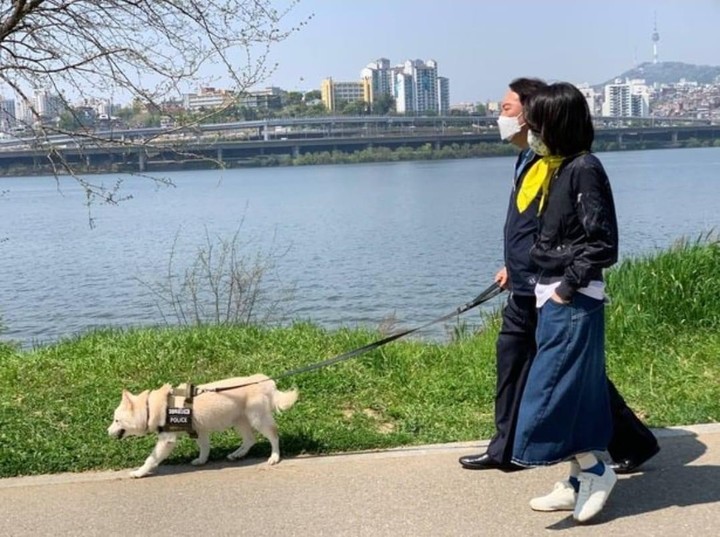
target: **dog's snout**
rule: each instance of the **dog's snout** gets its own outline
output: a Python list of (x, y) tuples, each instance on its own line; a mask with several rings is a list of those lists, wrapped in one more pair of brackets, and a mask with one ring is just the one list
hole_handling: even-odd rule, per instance
[(117, 430), (110, 430), (108, 431), (110, 436), (119, 440), (123, 438), (127, 430), (123, 429), (119, 429)]

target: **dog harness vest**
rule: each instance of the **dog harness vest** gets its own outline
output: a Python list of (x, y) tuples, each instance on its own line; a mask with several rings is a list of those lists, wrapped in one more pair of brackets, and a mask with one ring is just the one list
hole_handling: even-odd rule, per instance
[[(184, 383), (172, 389), (168, 394), (167, 398), (164, 424), (158, 427), (157, 432), (186, 432), (191, 438), (196, 438), (197, 434), (192, 425), (193, 409), (193, 402), (195, 390), (194, 385)], [(148, 409), (148, 419), (149, 417), (149, 407)]]

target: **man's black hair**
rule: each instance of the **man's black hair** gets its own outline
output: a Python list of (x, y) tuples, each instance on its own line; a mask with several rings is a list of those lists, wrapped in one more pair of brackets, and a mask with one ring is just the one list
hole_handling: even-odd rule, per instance
[(547, 86), (547, 83), (540, 79), (536, 78), (518, 78), (509, 83), (509, 88), (519, 96), (520, 103), (524, 106), (529, 98), (539, 90)]

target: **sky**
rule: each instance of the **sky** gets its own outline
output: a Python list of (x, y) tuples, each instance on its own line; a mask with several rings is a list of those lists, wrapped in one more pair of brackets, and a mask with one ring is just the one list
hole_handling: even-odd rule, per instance
[(279, 65), (265, 85), (274, 85), (290, 91), (319, 89), (322, 79), (329, 77), (339, 81), (359, 80), (361, 69), (377, 58), (386, 57), (395, 65), (410, 59), (435, 59), (438, 63), (438, 75), (449, 77), (451, 103), (488, 101), (501, 99), (509, 81), (519, 76), (537, 76), (545, 79), (594, 84), (602, 83), (639, 63), (652, 60), (652, 34), (655, 15), (659, 34), (659, 60), (720, 66), (720, 0), (518, 0), (512, 1), (458, 0), (301, 0), (289, 17), (288, 22), (311, 18), (301, 30), (272, 48), (270, 59)]

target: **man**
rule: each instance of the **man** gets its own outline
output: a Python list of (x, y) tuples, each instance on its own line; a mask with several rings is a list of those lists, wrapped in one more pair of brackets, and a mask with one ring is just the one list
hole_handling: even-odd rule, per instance
[[(536, 300), (534, 291), (538, 269), (531, 260), (529, 254), (538, 226), (537, 212), (539, 202), (536, 198), (524, 212), (519, 212), (516, 201), (526, 173), (538, 158), (529, 148), (527, 140), (528, 129), (523, 116), (523, 105), (532, 95), (547, 84), (537, 79), (520, 78), (511, 82), (502, 103), (498, 124), (501, 138), (510, 142), (521, 149), (516, 163), (514, 181), (504, 229), (505, 266), (496, 275), (495, 280), (501, 287), (511, 290), (503, 312), (502, 325), (497, 341), (497, 377), (495, 407), (496, 432), (485, 453), (460, 457), (459, 462), (465, 469), (495, 469), (510, 471), (522, 469), (511, 463), (514, 437), (520, 403), (530, 367), (536, 352), (535, 331), (537, 324)], [(657, 440), (628, 407), (612, 383), (608, 380), (614, 431), (608, 450), (614, 462), (612, 466), (616, 473), (630, 473), (660, 451)]]

